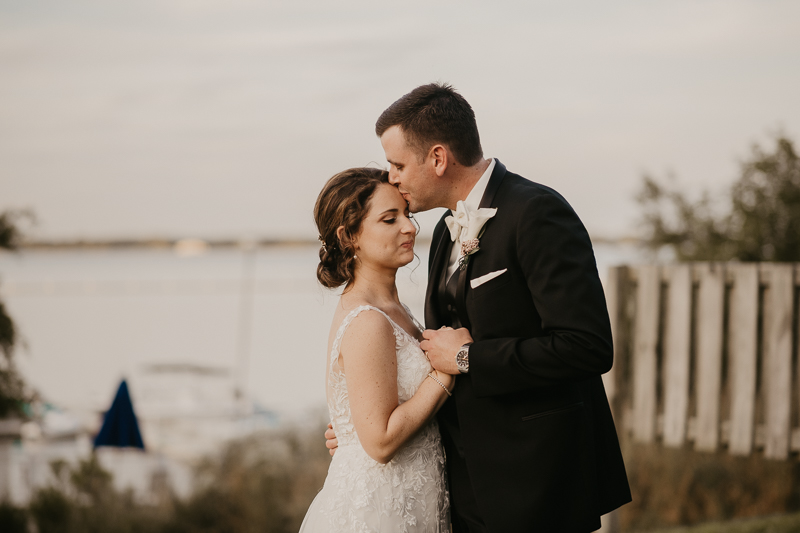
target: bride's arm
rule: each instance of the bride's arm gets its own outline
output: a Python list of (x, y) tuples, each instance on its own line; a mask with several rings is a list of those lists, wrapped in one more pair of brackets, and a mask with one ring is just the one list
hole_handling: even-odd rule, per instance
[[(444, 389), (432, 379), (426, 378), (411, 399), (398, 406), (397, 375), (397, 364), (394, 331), (386, 318), (376, 311), (363, 311), (349, 325), (342, 340), (341, 352), (354, 425), (362, 446), (369, 456), (381, 463), (388, 463), (402, 445), (432, 418), (448, 397)], [(439, 372), (437, 377), (450, 391), (453, 387), (455, 377)]]

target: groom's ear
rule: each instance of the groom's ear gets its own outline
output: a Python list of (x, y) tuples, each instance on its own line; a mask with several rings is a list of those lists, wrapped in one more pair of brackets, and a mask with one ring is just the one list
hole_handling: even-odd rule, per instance
[(449, 163), (449, 155), (447, 150), (442, 144), (437, 144), (430, 148), (430, 159), (434, 170), (438, 177), (442, 177), (446, 170)]

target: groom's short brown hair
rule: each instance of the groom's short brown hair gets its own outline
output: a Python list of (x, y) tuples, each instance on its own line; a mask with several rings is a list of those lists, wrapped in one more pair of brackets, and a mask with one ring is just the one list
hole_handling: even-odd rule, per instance
[(396, 125), (402, 130), (410, 146), (423, 158), (431, 146), (438, 143), (446, 145), (459, 163), (465, 166), (471, 166), (477, 163), (483, 156), (479, 135), (474, 113), (469, 103), (448, 84), (432, 83), (418, 87), (396, 101), (381, 114), (376, 123), (375, 130), (379, 138), (389, 128)]

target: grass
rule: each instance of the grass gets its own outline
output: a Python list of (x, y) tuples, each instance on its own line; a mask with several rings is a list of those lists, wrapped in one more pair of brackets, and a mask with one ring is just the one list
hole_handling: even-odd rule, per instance
[[(756, 454), (746, 457), (733, 456), (723, 451), (715, 453), (702, 453), (687, 449), (664, 448), (658, 445), (627, 445), (624, 450), (628, 475), (634, 497), (632, 502), (620, 510), (621, 531), (636, 532), (653, 531), (703, 533), (718, 531), (773, 532), (756, 522), (751, 525), (750, 517), (775, 517), (779, 526), (800, 510), (800, 461), (793, 459), (786, 461), (768, 460)], [(800, 518), (794, 517), (795, 522), (788, 522), (790, 529), (776, 529), (773, 531), (800, 531)], [(687, 524), (706, 524), (705, 529), (689, 528)], [(755, 529), (736, 529), (740, 526)]]
[(800, 513), (794, 513), (760, 518), (744, 519), (722, 522), (711, 522), (694, 526), (650, 530), (648, 533), (800, 533)]

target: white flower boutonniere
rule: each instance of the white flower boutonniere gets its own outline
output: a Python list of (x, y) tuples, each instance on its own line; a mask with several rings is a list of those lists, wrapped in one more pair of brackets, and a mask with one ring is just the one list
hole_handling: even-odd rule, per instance
[(458, 269), (464, 269), (469, 261), (469, 257), (479, 251), (480, 239), (485, 228), (485, 223), (495, 215), (498, 209), (494, 208), (480, 208), (476, 210), (469, 209), (463, 201), (458, 201), (455, 216), (450, 216), (446, 217), (445, 221), (450, 231), (451, 237), (454, 242), (459, 237), (461, 242), (460, 256), (458, 262)]

